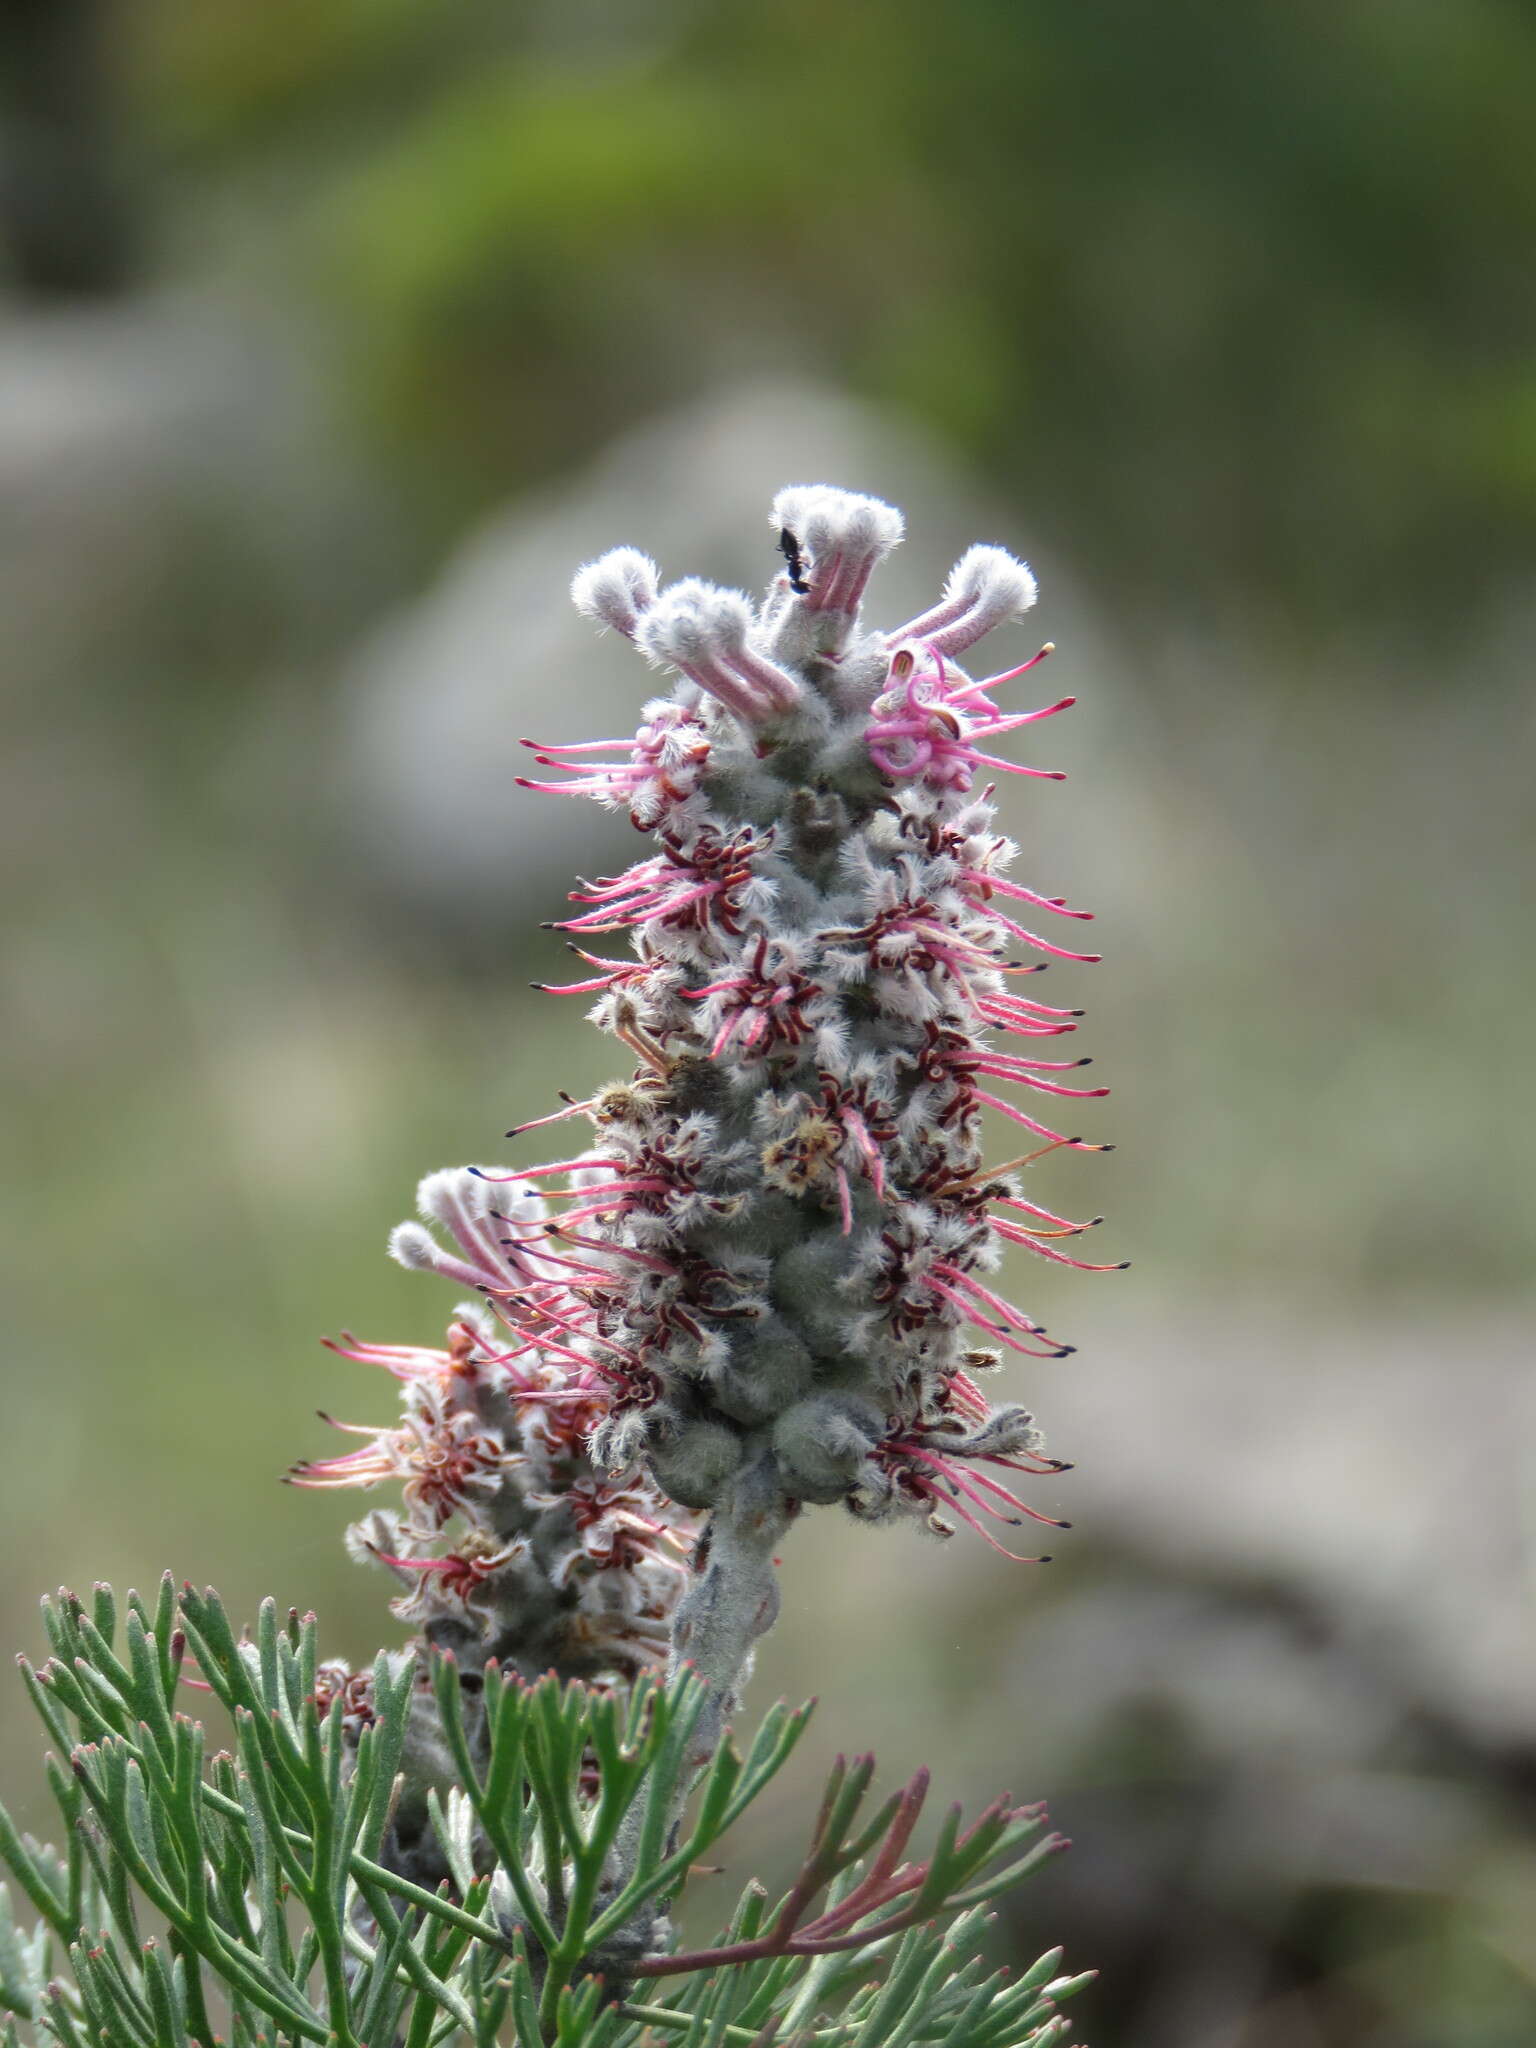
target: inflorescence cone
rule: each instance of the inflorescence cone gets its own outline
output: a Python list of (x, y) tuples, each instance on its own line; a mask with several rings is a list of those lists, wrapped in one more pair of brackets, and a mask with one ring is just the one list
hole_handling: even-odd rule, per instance
[(532, 1187), (502, 1188), (467, 1168), (429, 1174), (417, 1193), (421, 1215), (452, 1239), (451, 1251), (423, 1223), (400, 1224), (390, 1242), (398, 1262), (474, 1290), (476, 1299), (459, 1307), (442, 1349), (340, 1340), (330, 1348), (384, 1368), (400, 1383), (403, 1413), (387, 1428), (336, 1425), (368, 1440), (353, 1452), (294, 1466), (293, 1483), (312, 1488), (370, 1487), (391, 1481), (403, 1487), (403, 1510), (375, 1510), (347, 1531), (353, 1556), (385, 1566), (403, 1589), (392, 1608), (437, 1649), (453, 1651), (469, 1671), (492, 1659), (532, 1680), (547, 1670), (599, 1685), (626, 1681), (663, 1660), (697, 1519), (664, 1498), (641, 1470), (615, 1476), (593, 1463), (588, 1446), (610, 1407), (610, 1382), (566, 1341), (566, 1276), (559, 1260), (524, 1253), (514, 1235), (538, 1227), (546, 1207)]
[(1085, 1061), (1055, 1057), (1080, 1013), (1034, 1002), (1015, 983), (1040, 956), (1091, 961), (1018, 922), (1027, 905), (1051, 919), (1088, 915), (1006, 878), (1014, 853), (976, 779), (1006, 773), (1061, 779), (986, 752), (997, 737), (1065, 710), (1072, 699), (1010, 715), (992, 693), (1041, 660), (974, 682), (955, 657), (1034, 603), (1034, 577), (999, 547), (969, 549), (934, 607), (892, 634), (863, 629), (858, 613), (869, 574), (902, 536), (901, 514), (876, 500), (816, 485), (782, 492), (770, 516), (785, 563), (762, 605), (694, 578), (665, 588), (648, 558), (621, 548), (578, 572), (575, 603), (680, 678), (671, 694), (646, 704), (633, 742), (525, 743), (553, 776), (524, 786), (624, 808), (657, 849), (621, 875), (581, 884), (563, 930), (583, 967), (561, 992), (596, 997), (591, 1016), (634, 1056), (631, 1077), (536, 1122), (585, 1117), (593, 1130), (586, 1146), (504, 1178), (539, 1190), (555, 1215), (508, 1222), (501, 1288), (536, 1270), (530, 1340), (545, 1322), (561, 1358), (596, 1392), (591, 1456), (614, 1473), (644, 1464), (673, 1503), (734, 1514), (748, 1498), (843, 1504), (870, 1520), (914, 1511), (938, 1531), (1045, 1519), (1017, 1498), (1015, 1475), (1060, 1472), (1023, 1408), (990, 1408), (973, 1375), (1007, 1352), (1057, 1358), (1069, 1350), (987, 1280), (1009, 1246), (1082, 1267), (1062, 1246), (1086, 1228), (1026, 1198), (1018, 1160), (988, 1171), (980, 1153), (981, 1112), (990, 1106), (1028, 1133), (1031, 1157), (1060, 1148), (1100, 1150), (998, 1095), (999, 1085), (1070, 1103), (1107, 1093), (1062, 1078)]

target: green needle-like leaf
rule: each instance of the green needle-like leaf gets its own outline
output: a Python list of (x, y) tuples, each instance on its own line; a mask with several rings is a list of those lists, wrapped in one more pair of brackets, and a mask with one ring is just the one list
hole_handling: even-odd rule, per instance
[(70, 1940), (77, 1931), (69, 1912), (67, 1900), (60, 1896), (48, 1880), (38, 1858), (29, 1850), (6, 1809), (0, 1804), (0, 1857), (34, 1907), (63, 1940)]
[(149, 1941), (144, 1947), (144, 1975), (159, 2048), (189, 2048), (181, 2001), (172, 1975), (157, 1944)]

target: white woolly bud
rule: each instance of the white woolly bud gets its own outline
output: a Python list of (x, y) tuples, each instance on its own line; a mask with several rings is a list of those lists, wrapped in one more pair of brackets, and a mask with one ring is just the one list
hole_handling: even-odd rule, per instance
[(845, 548), (870, 552), (881, 558), (892, 551), (904, 538), (904, 520), (898, 509), (872, 497), (860, 496), (849, 500), (842, 543)]
[(748, 723), (756, 724), (795, 705), (801, 689), (792, 677), (747, 643), (756, 618), (745, 594), (696, 579), (685, 579), (663, 592), (638, 629), (638, 644), (654, 666), (674, 665)]
[(697, 667), (714, 655), (740, 647), (752, 622), (752, 607), (745, 595), (694, 577), (669, 585), (646, 618), (640, 632), (641, 649), (654, 664)]
[(990, 623), (1000, 623), (1006, 618), (1020, 616), (1036, 602), (1037, 584), (1029, 567), (1002, 548), (979, 543), (968, 550), (955, 567), (946, 583), (946, 599), (963, 598), (968, 608), (987, 614)]
[(877, 498), (824, 485), (787, 487), (775, 497), (769, 523), (779, 532), (788, 531), (806, 548), (819, 555), (837, 549), (874, 554), (878, 559), (891, 551), (905, 537), (904, 517), (898, 509)]
[(736, 590), (702, 584), (697, 602), (700, 626), (714, 647), (723, 653), (733, 655), (741, 653), (755, 619), (754, 608), (745, 594)]
[(1028, 566), (999, 547), (977, 543), (962, 556), (947, 579), (943, 601), (890, 637), (893, 642), (908, 639), (922, 640), (940, 654), (957, 655), (1005, 621), (1022, 616), (1036, 601), (1037, 583)]
[(810, 556), (803, 565), (807, 605), (813, 610), (855, 613), (872, 570), (904, 537), (904, 519), (897, 509), (875, 498), (822, 485), (791, 487), (777, 494), (769, 521), (779, 533), (794, 575), (794, 546)]
[(465, 1217), (481, 1217), (490, 1205), (491, 1188), (465, 1166), (438, 1170), (422, 1178), (417, 1189), (417, 1211), (424, 1220), (438, 1222), (455, 1231)]
[[(399, 1554), (406, 1539), (401, 1517), (394, 1512), (374, 1510), (361, 1519), (347, 1526), (343, 1539), (347, 1553), (354, 1562), (363, 1563), (383, 1562), (385, 1557)], [(395, 1566), (388, 1566), (400, 1583), (411, 1584), (412, 1574)]]
[(777, 533), (789, 532), (804, 545), (809, 545), (808, 529), (814, 508), (819, 499), (831, 488), (823, 485), (786, 486), (775, 495), (768, 517), (770, 527)]
[(577, 611), (600, 626), (609, 626), (633, 640), (642, 614), (654, 603), (659, 585), (659, 571), (655, 562), (636, 550), (622, 546), (583, 566), (574, 576), (570, 592)]
[(410, 1221), (396, 1226), (389, 1240), (390, 1255), (409, 1270), (430, 1271), (461, 1286), (480, 1287), (494, 1286), (504, 1277), (498, 1248), (485, 1228), (484, 1217), (453, 1212), (452, 1192), (457, 1176), (451, 1171), (426, 1177), (419, 1192), (426, 1215), (440, 1213), (426, 1206), (429, 1201), (441, 1202), (441, 1220), (451, 1230), (468, 1258), (462, 1258), (442, 1248), (427, 1229)]
[(399, 1264), (409, 1270), (422, 1271), (435, 1271), (442, 1254), (429, 1232), (420, 1224), (408, 1221), (398, 1224), (391, 1232), (388, 1243), (389, 1254)]

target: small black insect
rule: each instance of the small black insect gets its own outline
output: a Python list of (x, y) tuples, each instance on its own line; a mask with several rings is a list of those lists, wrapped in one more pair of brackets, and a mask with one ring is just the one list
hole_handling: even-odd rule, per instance
[(791, 589), (798, 594), (808, 594), (809, 586), (805, 579), (806, 561), (801, 545), (794, 533), (788, 527), (781, 529), (778, 540), (778, 547), (786, 562)]

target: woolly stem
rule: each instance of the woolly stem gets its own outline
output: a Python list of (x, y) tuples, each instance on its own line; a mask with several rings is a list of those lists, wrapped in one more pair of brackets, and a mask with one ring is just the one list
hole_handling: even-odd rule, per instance
[(756, 1641), (774, 1625), (781, 1600), (774, 1568), (774, 1552), (798, 1510), (798, 1504), (779, 1492), (765, 1475), (755, 1486), (752, 1475), (709, 1518), (696, 1549), (695, 1576), (678, 1607), (673, 1624), (668, 1676), (691, 1664), (707, 1686), (707, 1703), (695, 1730), (690, 1771), (702, 1768), (713, 1757), (749, 1670)]
[[(693, 1579), (673, 1616), (667, 1680), (691, 1665), (708, 1687), (703, 1709), (693, 1729), (685, 1768), (679, 1775), (677, 1805), (669, 1823), (669, 1841), (675, 1843), (684, 1802), (698, 1776), (713, 1761), (750, 1670), (756, 1642), (775, 1622), (781, 1604), (773, 1554), (801, 1505), (773, 1488), (770, 1469), (733, 1485), (726, 1503), (712, 1512), (694, 1548)], [(636, 1873), (645, 1805), (638, 1800), (626, 1816), (616, 1848), (617, 1881), (621, 1887)]]

